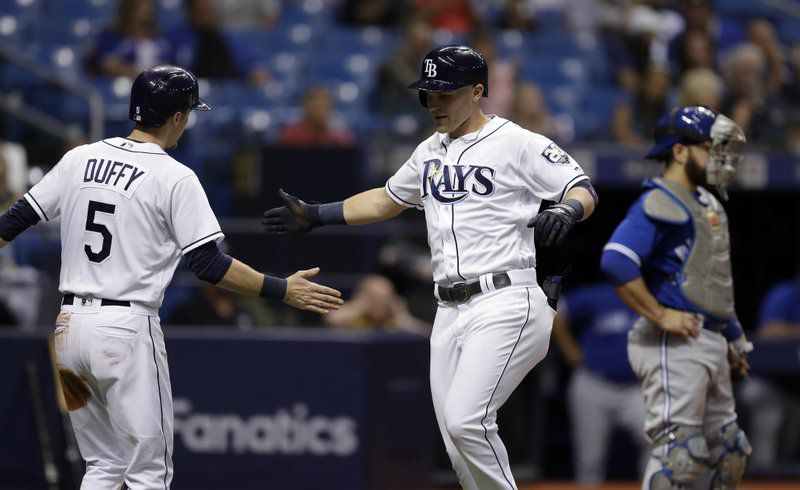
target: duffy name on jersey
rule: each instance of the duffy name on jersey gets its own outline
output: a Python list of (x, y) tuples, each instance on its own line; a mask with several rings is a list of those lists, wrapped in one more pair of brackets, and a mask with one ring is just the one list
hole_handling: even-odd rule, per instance
[(148, 171), (128, 163), (103, 159), (93, 159), (87, 160), (84, 172), (82, 187), (106, 187), (130, 198)]

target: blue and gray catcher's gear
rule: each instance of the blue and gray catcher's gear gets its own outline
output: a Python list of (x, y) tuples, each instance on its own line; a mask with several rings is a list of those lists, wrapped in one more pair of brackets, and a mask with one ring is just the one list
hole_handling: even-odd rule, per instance
[(190, 72), (177, 66), (161, 65), (144, 71), (138, 75), (132, 86), (129, 113), (129, 118), (141, 126), (150, 127), (160, 127), (173, 113), (190, 109), (207, 111), (211, 108), (200, 99), (197, 78)]
[(484, 89), (483, 96), (488, 97), (489, 90), (488, 81), (488, 66), (483, 56), (475, 50), (467, 46), (450, 45), (436, 48), (428, 53), (423, 60), (419, 80), (409, 85), (410, 89), (418, 89), (420, 101), (424, 107), (427, 107), (427, 91), (440, 92), (449, 92), (462, 87), (479, 83), (483, 85)]

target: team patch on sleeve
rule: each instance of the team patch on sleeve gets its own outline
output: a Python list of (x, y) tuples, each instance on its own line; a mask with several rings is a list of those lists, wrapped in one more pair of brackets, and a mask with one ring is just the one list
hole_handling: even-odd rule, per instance
[(555, 143), (551, 143), (543, 150), (542, 155), (548, 162), (554, 165), (570, 165), (570, 160), (568, 154)]

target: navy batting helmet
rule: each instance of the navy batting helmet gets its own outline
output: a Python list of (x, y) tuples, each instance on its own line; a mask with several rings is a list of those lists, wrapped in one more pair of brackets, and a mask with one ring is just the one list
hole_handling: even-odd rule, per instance
[(484, 86), (483, 96), (488, 97), (489, 90), (488, 81), (488, 66), (483, 56), (475, 50), (466, 46), (451, 45), (436, 48), (427, 54), (422, 62), (420, 79), (413, 83), (407, 88), (418, 89), (422, 105), (427, 107), (425, 91), (442, 92), (448, 92), (469, 85), (480, 83)]
[(199, 98), (198, 82), (195, 76), (190, 72), (177, 66), (163, 65), (146, 70), (139, 74), (132, 85), (129, 112), (129, 118), (142, 126), (151, 127), (159, 127), (175, 112), (191, 109), (206, 111), (210, 110), (209, 106)]

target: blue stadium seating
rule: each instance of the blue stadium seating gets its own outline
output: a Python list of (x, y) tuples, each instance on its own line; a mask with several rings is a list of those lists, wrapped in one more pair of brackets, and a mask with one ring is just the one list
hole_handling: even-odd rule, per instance
[(100, 21), (106, 21), (112, 17), (117, 4), (117, 0), (33, 0), (42, 3), (47, 16), (66, 17), (86, 17)]
[(613, 85), (605, 86), (600, 85), (588, 88), (575, 119), (576, 140), (611, 142), (611, 121), (615, 106), (622, 101), (627, 100), (627, 96), (625, 92)]
[(733, 18), (737, 18), (747, 20), (757, 17), (761, 17), (776, 20), (783, 16), (782, 12), (774, 6), (769, 5), (765, 2), (753, 0), (717, 0), (715, 7), (716, 11), (723, 15)]

